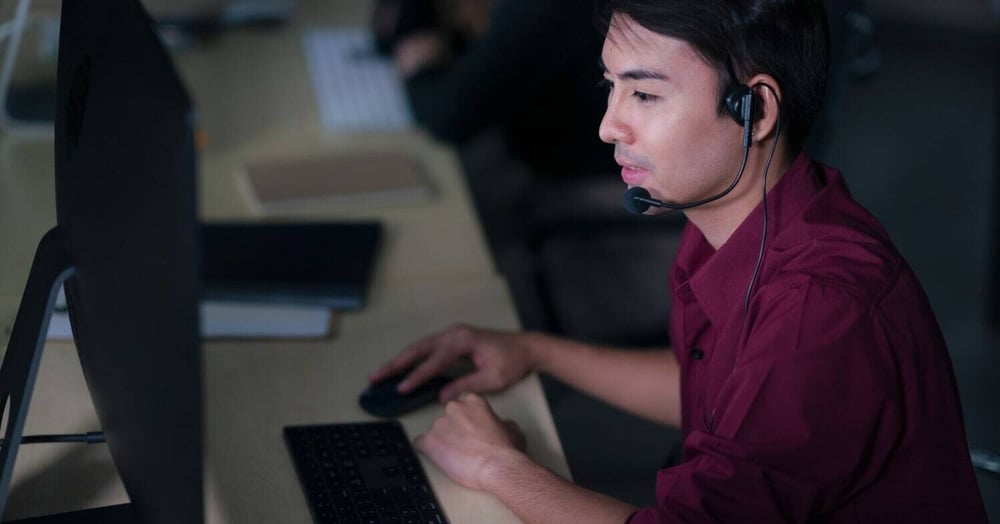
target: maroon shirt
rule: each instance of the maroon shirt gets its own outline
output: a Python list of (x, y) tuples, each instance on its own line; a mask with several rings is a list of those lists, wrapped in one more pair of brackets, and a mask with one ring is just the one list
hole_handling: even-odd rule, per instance
[(969, 454), (954, 374), (943, 337), (921, 286), (876, 219), (852, 199), (840, 174), (801, 155), (767, 196), (769, 220), (765, 257), (747, 311), (743, 301), (757, 259), (763, 222), (759, 206), (717, 252), (693, 225), (686, 226), (672, 273), (673, 307), (671, 323), (673, 346), (680, 362), (684, 458), (680, 465), (659, 471), (656, 487), (657, 506), (642, 509), (630, 518), (631, 524), (688, 522), (979, 523), (987, 520)]

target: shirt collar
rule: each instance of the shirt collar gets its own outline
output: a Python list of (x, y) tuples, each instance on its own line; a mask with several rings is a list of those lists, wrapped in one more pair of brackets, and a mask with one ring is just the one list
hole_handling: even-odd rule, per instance
[[(692, 245), (685, 253), (680, 253), (678, 263), (682, 275), (689, 276), (690, 289), (711, 323), (720, 329), (727, 322), (734, 310), (743, 308), (746, 294), (759, 254), (763, 224), (761, 204), (758, 204), (719, 250), (715, 251), (700, 231), (695, 230)], [(767, 193), (768, 227), (765, 249), (769, 248), (774, 240), (821, 188), (819, 168), (802, 152), (793, 162), (779, 182)]]

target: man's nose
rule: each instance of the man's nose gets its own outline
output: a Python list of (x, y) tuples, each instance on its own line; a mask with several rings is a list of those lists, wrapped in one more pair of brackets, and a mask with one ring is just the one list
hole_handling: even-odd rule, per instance
[(629, 143), (631, 140), (631, 134), (628, 127), (622, 119), (616, 102), (609, 96), (608, 106), (599, 128), (599, 135), (601, 140), (607, 143), (615, 144), (620, 143)]

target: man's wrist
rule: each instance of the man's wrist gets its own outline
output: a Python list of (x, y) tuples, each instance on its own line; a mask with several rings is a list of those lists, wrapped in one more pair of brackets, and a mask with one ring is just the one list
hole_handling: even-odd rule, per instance
[(549, 372), (552, 356), (553, 346), (551, 337), (535, 332), (526, 332), (523, 334), (524, 340), (524, 344), (528, 351), (530, 369), (534, 372)]
[(484, 464), (480, 479), (480, 484), (483, 490), (496, 495), (507, 487), (528, 475), (534, 470), (546, 471), (524, 453), (514, 448), (504, 448), (487, 460)]

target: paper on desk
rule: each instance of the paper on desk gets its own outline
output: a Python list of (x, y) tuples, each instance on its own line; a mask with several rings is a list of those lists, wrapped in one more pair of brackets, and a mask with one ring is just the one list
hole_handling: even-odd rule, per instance
[(389, 60), (376, 54), (371, 30), (356, 28), (321, 28), (308, 31), (303, 36), (304, 52), (318, 104), (322, 123), (326, 132), (399, 130), (412, 127), (413, 121), (401, 79)]

